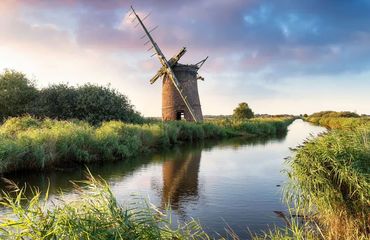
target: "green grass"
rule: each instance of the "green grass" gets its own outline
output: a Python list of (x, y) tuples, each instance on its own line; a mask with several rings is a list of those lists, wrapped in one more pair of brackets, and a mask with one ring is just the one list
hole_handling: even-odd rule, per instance
[(180, 121), (172, 122), (161, 122), (146, 124), (130, 124), (118, 121), (105, 122), (98, 126), (94, 126), (82, 121), (60, 121), (48, 119), (39, 120), (28, 116), (7, 119), (0, 127), (0, 173), (19, 170), (47, 169), (57, 166), (80, 164), (128, 159), (146, 152), (159, 150), (183, 143), (202, 141), (206, 139), (219, 139), (237, 136), (257, 137), (264, 136), (273, 136), (287, 131), (287, 126), (294, 120), (291, 118), (261, 119), (242, 121), (223, 120), (219, 121), (212, 121), (201, 123), (192, 123)]
[(289, 162), (291, 169), (289, 175), (292, 181), (290, 186), (294, 193), (295, 200), (311, 214), (318, 214), (317, 219), (329, 239), (360, 239), (369, 233), (370, 219), (370, 147), (369, 143), (370, 137), (370, 128), (359, 128), (355, 130), (336, 130), (317, 138), (306, 142), (304, 146), (298, 148), (294, 157)]
[(75, 200), (60, 200), (56, 205), (51, 207), (47, 205), (48, 199), (48, 193), (43, 197), (37, 189), (33, 189), (33, 195), (29, 198), (25, 193), (26, 189), (13, 185), (14, 192), (10, 193), (3, 193), (0, 203), (7, 210), (7, 214), (3, 214), (0, 219), (0, 235), (1, 239), (33, 239), (37, 240), (56, 239), (123, 239), (127, 240), (132, 239), (141, 239), (145, 240), (160, 239), (210, 239), (208, 235), (204, 232), (198, 222), (194, 220), (184, 223), (172, 224), (170, 218), (147, 202), (141, 201), (133, 205), (123, 206), (119, 205), (105, 180), (93, 178), (90, 173), (87, 181), (75, 185)]
[(291, 216), (298, 214), (304, 217), (305, 221), (299, 224), (296, 218), (290, 217), (290, 223), (284, 228), (280, 229), (276, 228), (260, 236), (255, 236), (255, 239), (272, 239), (276, 240), (289, 239), (324, 239), (363, 240), (370, 239), (370, 117), (361, 117), (355, 114), (347, 112), (321, 112), (307, 117), (306, 120), (314, 124), (329, 128), (331, 131), (316, 138), (306, 140), (304, 144), (296, 148), (293, 156), (286, 161), (289, 166), (287, 173), (290, 179), (285, 189), (285, 194), (288, 204), (293, 207)]
[(309, 139), (301, 146), (295, 149), (294, 156), (287, 160), (289, 166), (288, 175), (290, 180), (284, 191), (289, 204), (295, 207), (294, 212), (307, 217), (304, 225), (293, 224), (283, 229), (276, 229), (256, 239), (341, 239), (346, 240), (369, 239), (370, 233), (370, 126), (368, 117), (344, 117), (322, 116), (312, 116), (306, 119), (313, 123), (333, 129), (327, 133), (313, 139)]

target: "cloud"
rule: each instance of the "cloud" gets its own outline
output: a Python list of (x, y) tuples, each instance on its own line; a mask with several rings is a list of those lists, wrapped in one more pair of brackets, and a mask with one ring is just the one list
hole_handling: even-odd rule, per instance
[[(149, 57), (151, 53), (147, 52), (140, 37), (143, 33), (140, 27), (135, 28), (128, 16), (130, 4), (134, 5), (141, 17), (153, 12), (145, 22), (149, 28), (160, 25), (153, 35), (166, 56), (170, 57), (185, 45), (189, 50), (181, 60), (185, 63), (194, 63), (210, 55), (200, 74), (207, 77), (209, 89), (201, 89), (206, 95), (221, 94), (231, 98), (233, 93), (237, 95), (234, 99), (242, 99), (243, 93), (256, 100), (263, 98), (282, 97), (285, 93), (284, 88), (295, 79), (316, 79), (321, 76), (332, 76), (327, 82), (334, 83), (338, 76), (345, 74), (354, 76), (370, 71), (370, 29), (367, 25), (370, 21), (370, 2), (365, 0), (296, 1), (286, 0), (269, 1), (265, 0), (191, 0), (187, 1), (173, 0), (124, 1), (108, 0), (72, 0), (58, 1), (36, 0), (2, 0), (0, 6), (0, 13), (2, 17), (0, 24), (0, 55), (8, 57), (0, 63), (0, 68), (10, 63), (23, 67), (38, 76), (49, 78), (53, 70), (59, 74), (54, 79), (44, 81), (56, 81), (74, 74), (81, 76), (80, 81), (97, 81), (115, 83), (121, 90), (128, 89), (135, 103), (144, 112), (154, 113), (144, 100), (140, 99), (143, 93), (150, 95), (154, 91), (160, 91), (159, 85), (152, 88), (140, 84), (154, 74), (159, 66), (158, 61)], [(156, 92), (158, 99), (153, 102), (160, 109), (160, 94)], [(81, 72), (92, 70), (99, 72), (95, 75)], [(30, 70), (41, 69), (42, 75)], [(44, 70), (42, 66), (50, 66), (49, 71)], [(30, 66), (25, 66), (28, 60)], [(231, 104), (235, 101), (227, 100)]]

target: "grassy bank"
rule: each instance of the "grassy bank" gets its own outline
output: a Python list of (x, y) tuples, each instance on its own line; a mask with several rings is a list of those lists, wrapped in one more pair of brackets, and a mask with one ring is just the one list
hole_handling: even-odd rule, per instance
[(307, 140), (304, 144), (296, 149), (293, 157), (288, 160), (290, 182), (287, 188), (287, 195), (289, 202), (295, 204), (294, 212), (302, 215), (305, 220), (303, 224), (298, 224), (296, 218), (292, 218), (292, 226), (267, 234), (262, 239), (362, 239), (369, 239), (370, 235), (370, 136), (369, 117), (344, 117), (322, 116), (312, 116), (306, 119), (315, 124), (327, 127), (333, 130), (316, 138)]
[(314, 124), (326, 127), (330, 129), (342, 129), (353, 130), (359, 128), (359, 127), (370, 126), (370, 118), (368, 117), (309, 117), (305, 120)]
[(118, 121), (111, 121), (103, 123), (99, 126), (94, 126), (82, 121), (58, 121), (49, 119), (39, 120), (28, 116), (16, 118), (10, 118), (0, 126), (0, 173), (18, 170), (44, 169), (65, 164), (71, 165), (102, 161), (110, 161), (128, 159), (139, 154), (162, 149), (186, 142), (201, 141), (205, 139), (216, 139), (244, 135), (249, 137), (268, 136), (273, 136), (288, 130), (287, 126), (294, 120), (290, 118), (260, 119), (241, 121), (222, 120), (200, 123), (178, 122), (162, 122), (147, 124), (129, 124)]

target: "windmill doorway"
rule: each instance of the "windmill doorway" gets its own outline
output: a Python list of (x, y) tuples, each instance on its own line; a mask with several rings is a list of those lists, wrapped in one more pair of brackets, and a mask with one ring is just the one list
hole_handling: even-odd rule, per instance
[(180, 111), (176, 111), (176, 120), (184, 120), (185, 119), (184, 114), (184, 110), (178, 110)]

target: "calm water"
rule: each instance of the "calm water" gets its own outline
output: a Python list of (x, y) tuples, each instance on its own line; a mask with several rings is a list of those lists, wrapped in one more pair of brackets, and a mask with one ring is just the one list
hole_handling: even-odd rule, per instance
[[(284, 158), (291, 155), (289, 148), (297, 146), (306, 138), (324, 131), (321, 127), (314, 126), (297, 119), (289, 128), (287, 135), (272, 139), (263, 139), (251, 140), (235, 139), (218, 142), (210, 142), (177, 148), (169, 151), (144, 157), (139, 160), (120, 162), (102, 165), (94, 165), (89, 167), (94, 175), (100, 175), (109, 182), (118, 200), (123, 203), (134, 201), (132, 194), (147, 197), (153, 203), (159, 207), (163, 207), (170, 201), (174, 219), (185, 220), (192, 218), (199, 219), (207, 232), (225, 234), (225, 225), (228, 225), (243, 238), (249, 238), (248, 228), (251, 232), (267, 231), (268, 227), (274, 225), (283, 226), (284, 222), (275, 215), (273, 211), (285, 211), (286, 207), (281, 200), (281, 186), (287, 178), (281, 171), (285, 168)], [(84, 180), (84, 168), (76, 170), (39, 173), (25, 176), (21, 174), (5, 176), (20, 184), (25, 183), (44, 189), (50, 184), (51, 194), (56, 194), (60, 189), (67, 193), (65, 197), (73, 197), (73, 192), (69, 180)]]

